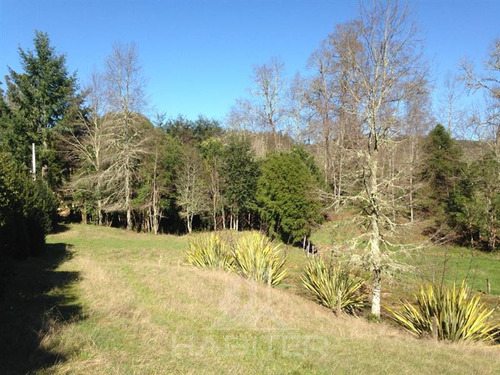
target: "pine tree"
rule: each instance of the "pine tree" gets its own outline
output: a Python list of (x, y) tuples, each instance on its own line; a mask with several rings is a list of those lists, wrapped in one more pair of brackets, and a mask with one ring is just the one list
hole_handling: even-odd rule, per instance
[(457, 182), (463, 168), (461, 160), (462, 153), (460, 148), (456, 144), (442, 124), (438, 124), (429, 134), (424, 149), (426, 157), (424, 163), (421, 176), (428, 186), (430, 199), (427, 203), (428, 209), (438, 216), (438, 221), (443, 220), (443, 216), (446, 211), (451, 198), (457, 187)]
[(24, 72), (19, 73), (10, 68), (7, 78), (7, 101), (12, 111), (16, 113), (15, 132), (18, 138), (13, 140), (14, 147), (21, 150), (22, 160), (25, 164), (29, 164), (31, 143), (35, 143), (39, 150), (38, 157), (38, 164), (42, 169), (42, 173), (52, 187), (59, 185), (62, 179), (62, 161), (56, 150), (56, 141), (53, 131), (65, 118), (70, 111), (70, 107), (80, 105), (82, 98), (77, 95), (78, 86), (75, 74), (69, 74), (66, 65), (66, 59), (65, 55), (57, 53), (51, 44), (47, 33), (36, 31), (34, 39), (34, 51), (19, 49), (20, 62)]

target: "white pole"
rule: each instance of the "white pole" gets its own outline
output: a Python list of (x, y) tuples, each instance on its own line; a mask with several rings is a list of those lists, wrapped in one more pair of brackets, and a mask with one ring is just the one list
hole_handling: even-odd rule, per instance
[(36, 180), (36, 162), (35, 147), (35, 143), (32, 143), (32, 169), (33, 179)]

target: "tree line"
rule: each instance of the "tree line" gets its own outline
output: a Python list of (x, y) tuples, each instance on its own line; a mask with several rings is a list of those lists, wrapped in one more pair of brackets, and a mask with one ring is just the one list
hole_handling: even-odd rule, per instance
[[(379, 2), (361, 6), (357, 19), (338, 25), (309, 56), (307, 72), (287, 80), (284, 63), (278, 57), (253, 68), (253, 84), (248, 95), (237, 100), (223, 123), (202, 116), (195, 120), (149, 115), (145, 82), (135, 44), (115, 44), (101, 71), (94, 72), (82, 88), (75, 74), (67, 71), (65, 55), (57, 53), (46, 33), (36, 31), (33, 50), (18, 49), (23, 72), (10, 71), (5, 80), (7, 88), (0, 96), (0, 143), (2, 168), (27, 185), (26, 190), (40, 189), (41, 201), (57, 201), (46, 207), (52, 214), (56, 205), (69, 219), (148, 232), (190, 232), (205, 229), (260, 229), (291, 244), (306, 243), (313, 228), (333, 213), (347, 209), (356, 211), (366, 230), (361, 242), (367, 244), (366, 260), (373, 274), (373, 312), (379, 315), (381, 273), (384, 267), (386, 234), (399, 226), (429, 220), (427, 232), (437, 240), (446, 239), (490, 251), (500, 248), (500, 124), (498, 114), (500, 99), (500, 41), (494, 42), (482, 74), (469, 62), (464, 62), (458, 80), (467, 90), (484, 92), (487, 98), (482, 110), (463, 116), (466, 139), (452, 139), (451, 119), (447, 129), (437, 124), (432, 108), (429, 68), (422, 56), (423, 46), (407, 7), (396, 2)], [(22, 207), (11, 195), (30, 207), (36, 207), (7, 176), (2, 180), (2, 230), (15, 224), (6, 207)], [(30, 177), (32, 143), (36, 150), (36, 174)]]

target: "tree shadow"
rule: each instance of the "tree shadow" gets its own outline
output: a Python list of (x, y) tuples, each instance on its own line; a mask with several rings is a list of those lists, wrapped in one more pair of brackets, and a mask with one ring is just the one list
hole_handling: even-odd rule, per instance
[(56, 234), (68, 231), (70, 228), (66, 223), (58, 222), (58, 223), (54, 225), (54, 227), (51, 232), (51, 234)]
[(57, 270), (59, 265), (72, 257), (69, 246), (62, 243), (46, 244), (45, 252), (42, 256), (21, 261), (12, 261), (9, 265), (10, 280), (0, 304), (0, 373), (5, 374), (22, 374), (33, 373), (65, 360), (64, 354), (45, 347), (41, 344), (45, 335), (59, 325), (84, 319), (82, 308), (77, 299), (73, 286), (79, 280), (79, 273)]

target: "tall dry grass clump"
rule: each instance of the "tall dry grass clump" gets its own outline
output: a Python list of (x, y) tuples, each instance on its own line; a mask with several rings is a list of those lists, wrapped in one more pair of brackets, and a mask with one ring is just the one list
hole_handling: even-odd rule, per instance
[(275, 286), (282, 282), (288, 276), (288, 271), (285, 265), (286, 261), (286, 257), (282, 255), (279, 245), (274, 246), (270, 240), (265, 236), (256, 232), (243, 235), (237, 242), (232, 252), (236, 271), (244, 277), (262, 283)]
[(342, 312), (355, 315), (357, 311), (364, 307), (367, 297), (363, 290), (364, 280), (355, 276), (350, 273), (349, 269), (341, 265), (328, 262), (321, 258), (317, 257), (310, 260), (306, 267), (305, 271), (301, 278), (303, 286), (312, 294), (317, 302), (326, 307), (338, 313)]
[(262, 234), (253, 232), (244, 234), (235, 241), (231, 239), (224, 240), (217, 234), (212, 234), (208, 236), (202, 236), (194, 239), (189, 242), (188, 249), (186, 256), (187, 263), (201, 268), (216, 269), (220, 269), (228, 271), (233, 271), (246, 278), (251, 279), (264, 284), (275, 286), (282, 282), (288, 275), (288, 271), (285, 265), (286, 261), (286, 257), (282, 255), (279, 245), (274, 246), (270, 240)]
[(201, 236), (190, 241), (188, 245), (188, 250), (186, 255), (186, 259), (189, 264), (202, 268), (226, 270), (231, 270), (233, 266), (233, 257), (226, 244), (221, 240), (219, 236), (215, 234), (212, 234), (207, 236)]
[(500, 324), (491, 322), (490, 318), (494, 310), (488, 308), (481, 302), (479, 294), (473, 295), (469, 287), (464, 282), (459, 286), (454, 284), (450, 287), (436, 287), (432, 285), (422, 286), (419, 293), (415, 295), (416, 305), (405, 301), (400, 312), (389, 309), (393, 319), (411, 333), (419, 337), (430, 335), (440, 340), (459, 341), (477, 341), (490, 342), (494, 340), (496, 335), (500, 330)]

